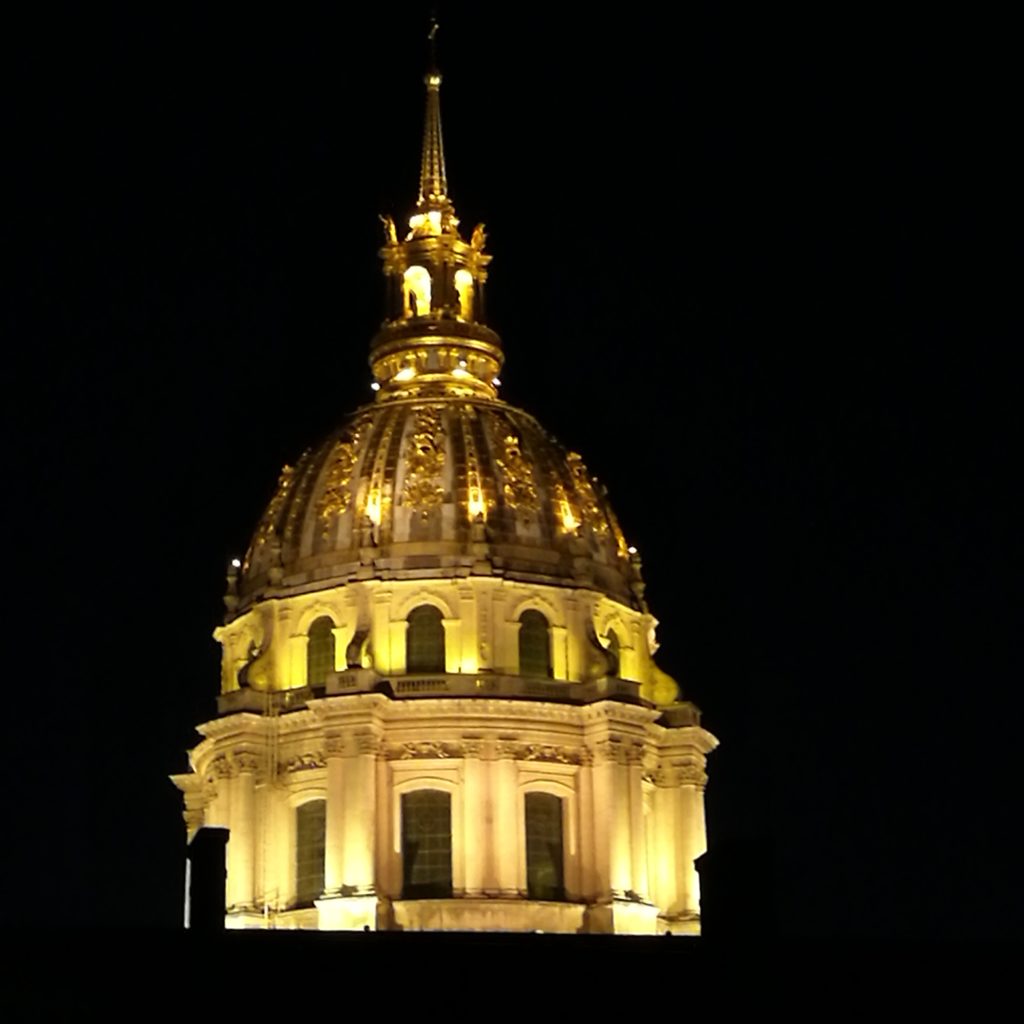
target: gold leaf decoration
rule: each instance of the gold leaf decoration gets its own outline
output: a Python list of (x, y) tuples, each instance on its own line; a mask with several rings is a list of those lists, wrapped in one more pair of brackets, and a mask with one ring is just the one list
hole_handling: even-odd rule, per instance
[(273, 535), (276, 527), (276, 523), (282, 508), (294, 484), (295, 468), (286, 464), (281, 471), (277, 487), (260, 523), (257, 533), (252, 546), (246, 556), (243, 566), (243, 572), (248, 572), (252, 560), (257, 550), (264, 546)]
[(567, 533), (574, 534), (580, 525), (580, 514), (574, 502), (561, 481), (556, 480), (552, 487), (553, 507), (557, 518), (563, 530)]
[(581, 509), (584, 522), (599, 536), (607, 535), (609, 528), (606, 517), (590, 476), (579, 454), (571, 451), (566, 458), (573, 480), (575, 493)]
[(351, 482), (353, 473), (359, 454), (359, 442), (366, 422), (361, 422), (337, 440), (328, 459), (328, 469), (324, 481), (324, 485), (317, 502), (317, 515), (322, 531), (326, 534), (332, 519), (345, 513), (351, 504)]
[(488, 498), (484, 486), (484, 477), (474, 433), (474, 424), (478, 420), (473, 406), (467, 405), (462, 408), (462, 434), (465, 447), (467, 495), (466, 506), (469, 520), (474, 523), (479, 515), (486, 519), (489, 510), (493, 505), (493, 498)]
[(538, 497), (533, 475), (533, 468), (523, 453), (520, 439), (516, 434), (507, 433), (502, 440), (503, 457), (495, 459), (495, 463), (501, 471), (504, 478), (503, 491), (505, 502), (510, 508), (534, 513), (539, 509)]
[(423, 409), (418, 412), (414, 428), (406, 443), (405, 462), (406, 466), (402, 498), (403, 504), (416, 509), (425, 517), (430, 511), (442, 504), (444, 493), (442, 474), (445, 463), (445, 436), (439, 409)]

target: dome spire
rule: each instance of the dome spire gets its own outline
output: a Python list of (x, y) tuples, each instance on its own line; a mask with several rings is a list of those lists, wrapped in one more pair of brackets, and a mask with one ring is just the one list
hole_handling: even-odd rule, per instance
[(432, 17), (428, 35), (429, 63), (425, 77), (426, 105), (419, 193), (406, 237), (400, 239), (393, 217), (383, 215), (385, 246), (380, 250), (387, 284), (385, 321), (371, 343), (370, 362), (379, 401), (423, 395), (456, 397), (479, 396), (496, 399), (503, 359), (500, 338), (485, 323), (484, 288), (491, 256), (484, 251), (486, 240), (483, 224), (477, 225), (468, 241), (461, 236), (454, 208), (448, 195), (440, 115), (440, 75), (436, 58), (437, 19)]
[(429, 62), (424, 81), (427, 87), (425, 120), (418, 203), (419, 210), (447, 200), (447, 186), (440, 112), (440, 86), (442, 78), (437, 66), (436, 41), (439, 26), (436, 16), (432, 16), (428, 35), (429, 49)]

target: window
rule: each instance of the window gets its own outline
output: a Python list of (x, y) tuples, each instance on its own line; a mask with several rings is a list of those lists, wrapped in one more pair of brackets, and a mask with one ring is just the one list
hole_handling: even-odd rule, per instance
[(525, 795), (527, 883), (529, 899), (542, 900), (564, 900), (563, 823), (562, 800), (556, 796), (539, 791)]
[(324, 616), (315, 620), (309, 629), (307, 653), (307, 686), (322, 685), (326, 682), (326, 674), (335, 670), (335, 648), (334, 623), (330, 617)]
[(432, 606), (424, 605), (416, 608), (409, 614), (406, 644), (406, 673), (443, 673), (445, 669), (445, 637), (441, 611)]
[(318, 799), (303, 804), (296, 810), (296, 905), (309, 906), (323, 894), (324, 886), (326, 800)]
[(431, 280), (429, 272), (422, 266), (415, 265), (408, 268), (404, 273), (405, 315), (413, 317), (429, 315), (431, 307)]
[(455, 272), (454, 282), (459, 301), (460, 317), (465, 320), (473, 320), (473, 276), (467, 269), (460, 269)]
[(550, 632), (548, 621), (541, 612), (527, 609), (520, 617), (519, 646), (519, 656), (520, 674), (526, 676), (551, 678), (552, 674)]
[(403, 881), (403, 898), (409, 899), (450, 897), (452, 893), (451, 802), (449, 794), (436, 790), (421, 790), (402, 795), (401, 802)]

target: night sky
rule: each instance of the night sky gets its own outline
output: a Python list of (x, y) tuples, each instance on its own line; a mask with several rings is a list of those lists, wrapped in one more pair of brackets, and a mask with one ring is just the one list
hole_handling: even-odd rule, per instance
[[(465, 230), (485, 220), (492, 254), (488, 320), (505, 341), (504, 399), (529, 410), (604, 481), (628, 538), (642, 553), (664, 668), (678, 678), (722, 744), (709, 760), (709, 842), (751, 838), (774, 849), (772, 925), (783, 935), (993, 935), (1019, 928), (1018, 866), (1009, 849), (1020, 807), (1017, 727), (1007, 704), (1021, 681), (1002, 637), (1020, 629), (1019, 520), (1002, 489), (1018, 473), (1019, 379), (1006, 358), (1018, 341), (997, 312), (1020, 278), (1019, 189), (1010, 157), (1019, 116), (1003, 108), (1021, 86), (995, 25), (942, 23), (862, 10), (857, 19), (714, 13), (634, 4), (613, 17), (507, 5), (449, 4), (441, 9), (442, 106), (450, 192)], [(365, 354), (383, 311), (379, 212), (407, 219), (418, 187), (427, 4), (345, 15), (335, 6), (236, 18), (131, 9), (14, 26), (6, 38), (8, 200), (5, 323), (7, 793), (1, 921), (45, 923), (53, 907), (72, 924), (175, 925), (180, 921), (184, 829), (170, 773), (184, 771), (195, 724), (215, 714), (225, 564), (243, 551), (283, 466), (371, 396)]]

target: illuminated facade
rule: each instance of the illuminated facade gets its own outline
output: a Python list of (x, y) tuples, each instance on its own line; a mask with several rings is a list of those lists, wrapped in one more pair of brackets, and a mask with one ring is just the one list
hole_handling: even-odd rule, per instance
[(197, 727), (203, 740), (190, 753), (190, 772), (172, 778), (183, 793), (188, 834), (205, 824), (229, 827), (227, 909), (228, 926), (327, 929), (380, 928), (642, 933), (699, 931), (696, 859), (704, 850), (705, 756), (718, 742), (700, 726), (700, 714), (654, 661), (656, 621), (647, 609), (637, 553), (627, 545), (604, 491), (577, 455), (562, 448), (532, 417), (500, 399), (501, 339), (483, 322), (488, 263), (482, 224), (464, 241), (447, 191), (439, 106), (440, 74), (429, 72), (419, 199), (405, 238), (383, 217), (387, 316), (369, 351), (376, 400), (352, 414), (328, 439), (285, 468), (243, 560), (229, 568), (226, 622), (214, 632), (223, 652), (218, 718)]

